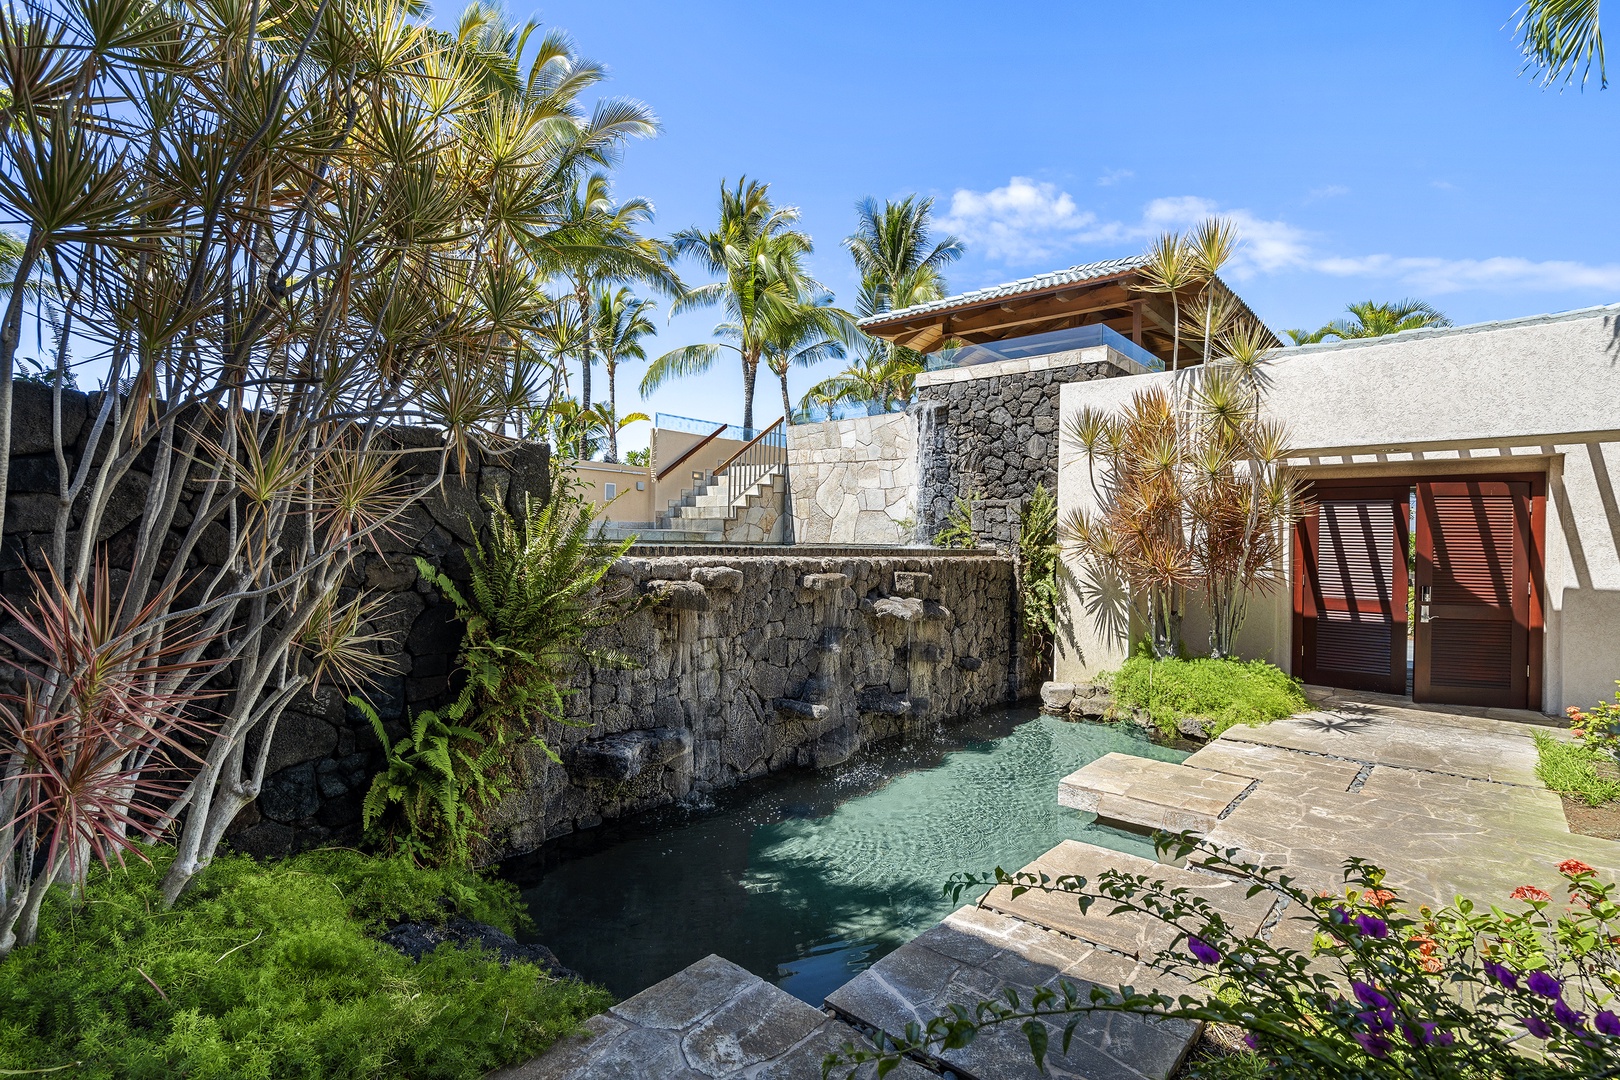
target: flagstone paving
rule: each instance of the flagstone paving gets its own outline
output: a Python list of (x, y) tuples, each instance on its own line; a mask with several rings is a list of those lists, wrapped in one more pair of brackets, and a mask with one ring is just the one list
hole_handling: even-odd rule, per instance
[[(1556, 885), (1558, 862), (1579, 858), (1610, 878), (1620, 876), (1620, 843), (1569, 833), (1561, 802), (1534, 779), (1535, 751), (1527, 713), (1416, 708), (1393, 698), (1316, 692), (1318, 710), (1257, 728), (1235, 727), (1176, 765), (1112, 753), (1062, 780), (1059, 801), (1141, 829), (1187, 828), (1246, 860), (1282, 867), (1308, 889), (1342, 889), (1342, 861), (1354, 854), (1388, 870), (1386, 884), (1416, 902), (1449, 903), (1460, 893), (1485, 902), (1504, 900), (1519, 884)], [(718, 957), (710, 957), (587, 1023), (588, 1031), (499, 1079), (814, 1078), (827, 1051), (876, 1031), (900, 1038), (906, 1026), (1014, 989), (1025, 1003), (1039, 987), (1128, 985), (1175, 995), (1201, 992), (1174, 970), (1160, 970), (1148, 963), (1175, 940), (1162, 924), (1101, 902), (1082, 913), (1072, 898), (999, 886), (884, 958), (826, 998), (826, 1011), (814, 1009)], [(1108, 868), (1189, 889), (1206, 898), (1236, 928), (1304, 951), (1310, 945), (1310, 927), (1264, 894), (1248, 898), (1246, 885), (1201, 867), (1175, 867), (1067, 840), (1023, 869), (1029, 873), (1095, 879)], [(1201, 1031), (1196, 1024), (1117, 1014), (1082, 1017), (1067, 1054), (1059, 1052), (1059, 1029), (1053, 1027), (1046, 1074), (1064, 1080), (1167, 1080)], [(1017, 1024), (987, 1028), (968, 1047), (938, 1052), (889, 1075), (916, 1080), (943, 1073), (965, 1080), (1034, 1080), (1040, 1075)]]

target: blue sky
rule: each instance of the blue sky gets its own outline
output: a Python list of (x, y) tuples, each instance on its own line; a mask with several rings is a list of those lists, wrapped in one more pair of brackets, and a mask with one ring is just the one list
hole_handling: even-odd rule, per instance
[[(609, 91), (648, 102), (665, 125), (659, 138), (630, 146), (616, 188), (654, 201), (660, 233), (713, 220), (720, 182), (744, 174), (770, 182), (778, 202), (798, 206), (817, 245), (811, 268), (841, 299), (853, 302), (856, 280), (839, 240), (851, 231), (856, 199), (925, 193), (970, 249), (948, 276), (954, 291), (1140, 250), (1150, 235), (1217, 210), (1237, 217), (1248, 243), (1230, 281), (1273, 328), (1321, 325), (1354, 299), (1419, 296), (1462, 323), (1620, 301), (1615, 199), (1620, 162), (1620, 90), (1544, 90), (1520, 72), (1511, 1), (1487, 3), (950, 3), (613, 2), (570, 0), (510, 12), (569, 30), (583, 53), (610, 67)], [(741, 418), (741, 378), (729, 356), (710, 375), (664, 386), (643, 408), (723, 421)], [(664, 325), (650, 352), (706, 339), (718, 315), (698, 312)], [(756, 394), (757, 417), (780, 415), (779, 391), (763, 378)], [(621, 412), (637, 406), (634, 369), (620, 387)], [(796, 375), (794, 397), (838, 364)]]

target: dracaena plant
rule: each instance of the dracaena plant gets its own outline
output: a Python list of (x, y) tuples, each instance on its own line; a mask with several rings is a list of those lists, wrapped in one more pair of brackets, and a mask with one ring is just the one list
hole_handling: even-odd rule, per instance
[[(1092, 1013), (1129, 1013), (1238, 1027), (1257, 1067), (1297, 1078), (1519, 1078), (1620, 1077), (1620, 911), (1616, 885), (1600, 882), (1596, 870), (1574, 858), (1559, 863), (1562, 898), (1527, 883), (1488, 906), (1463, 898), (1438, 909), (1406, 902), (1379, 868), (1361, 859), (1346, 859), (1342, 892), (1313, 892), (1277, 867), (1260, 866), (1186, 836), (1155, 838), (1161, 854), (1248, 880), (1251, 894), (1269, 893), (1284, 905), (1283, 918), (1305, 921), (1313, 942), (1304, 951), (1239, 933), (1208, 900), (1148, 875), (1107, 870), (1096, 878), (1024, 874), (960, 875), (946, 885), (946, 896), (1006, 885), (1016, 897), (1031, 890), (1074, 901), (1080, 909), (1155, 919), (1176, 931), (1172, 943), (1150, 960), (1154, 967), (1186, 980), (1188, 991), (1178, 995), (1070, 983), (955, 1007), (944, 1015), (909, 1025), (898, 1039), (880, 1037), (876, 1051), (847, 1044), (824, 1062), (824, 1075), (841, 1077), (874, 1060), (881, 1076), (909, 1054), (931, 1054), (968, 1045), (986, 1026), (1020, 1024), (1038, 1065), (1055, 1049), (1067, 1053), (1080, 1018)], [(1194, 1064), (1191, 1076), (1217, 1067)]]
[[(22, 612), (38, 624), (44, 608), (105, 587), (104, 541), (117, 532), (122, 603), (114, 630), (131, 636), (125, 674), (163, 660), (153, 685), (174, 701), (216, 691), (208, 731), (179, 770), (180, 789), (152, 813), (178, 847), (162, 890), (171, 903), (209, 859), (231, 821), (258, 793), (278, 717), (318, 677), (363, 678), (375, 641), (348, 580), (356, 555), (407, 526), (413, 509), (480, 453), (509, 449), (508, 422), (531, 412), (546, 363), (538, 328), (548, 306), (540, 256), (580, 175), (611, 166), (625, 139), (652, 133), (654, 118), (635, 102), (583, 99), (603, 73), (553, 32), (520, 64), (532, 27), (509, 28), (491, 8), (473, 4), (450, 32), (432, 29), (411, 0), (290, 0), (262, 9), (213, 0), (24, 0), (0, 8), (0, 214), (24, 236), (0, 328), (0, 449), (9, 445), (13, 375), (22, 325), (51, 325), (56, 521), (42, 549), (16, 553), (59, 574), (62, 590)], [(62, 398), (77, 355), (89, 357), (101, 388), (78, 443), (65, 441)], [(0, 800), (17, 805), (32, 768), (14, 740), (0, 783)], [(129, 792), (153, 794), (152, 756), (138, 746), (123, 757)], [(429, 444), (393, 436), (398, 425), (430, 425), (442, 438)], [(184, 649), (172, 645), (180, 624), (197, 627)]]
[(1223, 337), (1221, 356), (1179, 377), (1180, 391), (1158, 386), (1136, 393), (1120, 414), (1106, 414), (1087, 408), (1065, 422), (1064, 438), (1084, 456), (1097, 510), (1070, 512), (1059, 528), (1065, 555), (1123, 582), (1144, 616), (1151, 648), (1159, 658), (1175, 655), (1182, 593), (1200, 591), (1210, 617), (1210, 656), (1231, 657), (1250, 595), (1279, 585), (1288, 529), (1307, 509), (1300, 482), (1284, 469), (1288, 452), (1287, 429), (1264, 416), (1265, 360), (1270, 336), (1257, 326), (1241, 321)]

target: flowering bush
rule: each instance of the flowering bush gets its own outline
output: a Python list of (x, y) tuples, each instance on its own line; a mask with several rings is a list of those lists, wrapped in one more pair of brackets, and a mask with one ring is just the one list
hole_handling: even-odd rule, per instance
[(1316, 894), (1302, 889), (1277, 868), (1251, 865), (1186, 837), (1160, 839), (1161, 852), (1248, 878), (1253, 894), (1268, 890), (1285, 903), (1284, 918), (1302, 918), (1314, 925), (1309, 954), (1237, 933), (1208, 901), (1145, 876), (1106, 870), (1093, 885), (1082, 878), (1027, 875), (960, 876), (946, 885), (948, 895), (992, 885), (1073, 895), (1082, 910), (1106, 901), (1112, 914), (1139, 913), (1161, 920), (1179, 932), (1154, 965), (1190, 980), (1199, 989), (1181, 996), (1060, 984), (1021, 998), (1016, 990), (907, 1028), (902, 1038), (863, 1052), (850, 1045), (826, 1061), (827, 1074), (872, 1060), (884, 1066), (908, 1054), (965, 1047), (984, 1026), (1020, 1022), (1037, 1062), (1043, 1064), (1050, 1040), (1059, 1037), (1065, 1052), (1080, 1017), (1089, 1012), (1127, 1012), (1235, 1025), (1259, 1060), (1286, 1076), (1359, 1077), (1620, 1077), (1620, 913), (1614, 885), (1600, 883), (1593, 868), (1573, 859), (1558, 866), (1568, 898), (1563, 903), (1531, 884), (1514, 890), (1508, 907), (1480, 907), (1463, 897), (1444, 909), (1409, 908), (1379, 868), (1357, 858), (1346, 861), (1344, 892)]
[[(1571, 705), (1566, 711), (1573, 733), (1590, 749), (1620, 758), (1620, 694), (1614, 704), (1602, 701), (1589, 710), (1583, 710)], [(1620, 680), (1616, 680), (1616, 687), (1620, 690)]]

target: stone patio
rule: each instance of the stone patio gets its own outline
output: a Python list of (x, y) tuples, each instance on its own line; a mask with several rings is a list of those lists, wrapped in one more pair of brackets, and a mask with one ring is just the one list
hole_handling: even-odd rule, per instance
[[(1189, 829), (1246, 860), (1284, 866), (1306, 889), (1342, 889), (1342, 859), (1355, 854), (1387, 869), (1387, 884), (1413, 902), (1450, 903), (1458, 894), (1500, 903), (1519, 884), (1553, 886), (1558, 862), (1577, 857), (1613, 877), (1620, 871), (1620, 843), (1569, 833), (1560, 799), (1535, 780), (1534, 728), (1526, 716), (1418, 708), (1398, 699), (1317, 693), (1320, 709), (1261, 727), (1231, 729), (1177, 765), (1111, 753), (1061, 781), (1061, 803), (1143, 829)], [(1148, 962), (1173, 940), (1167, 928), (1143, 915), (1110, 915), (1106, 904), (1082, 914), (1072, 899), (998, 887), (884, 958), (830, 995), (819, 1011), (720, 958), (711, 956), (588, 1022), (588, 1031), (497, 1080), (583, 1080), (587, 1078), (815, 1078), (825, 1053), (875, 1030), (899, 1037), (908, 1024), (1015, 989), (1025, 1003), (1039, 986), (1131, 986), (1179, 995), (1199, 988)], [(1100, 1013), (1080, 1020), (1068, 1054), (1059, 1053), (1059, 1028), (1053, 1027), (1046, 1075), (1066, 1080), (1168, 1080), (1200, 1033), (1199, 1024)], [(1237, 929), (1305, 949), (1309, 931), (1264, 893), (1251, 898), (1237, 879), (1199, 868), (1172, 866), (1067, 840), (1022, 869), (1027, 872), (1095, 878), (1108, 867), (1191, 889), (1207, 899)], [(987, 1028), (969, 1045), (903, 1067), (890, 1075), (911, 1080), (944, 1074), (963, 1080), (1037, 1080), (1041, 1075), (1016, 1024)]]

